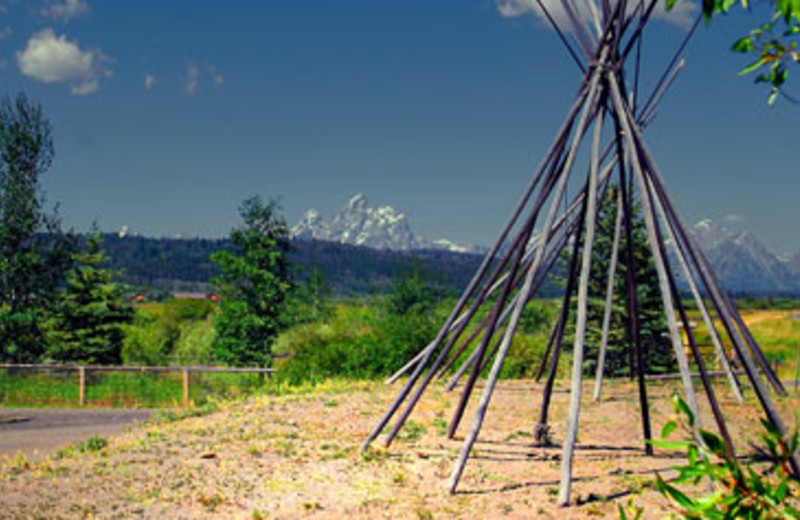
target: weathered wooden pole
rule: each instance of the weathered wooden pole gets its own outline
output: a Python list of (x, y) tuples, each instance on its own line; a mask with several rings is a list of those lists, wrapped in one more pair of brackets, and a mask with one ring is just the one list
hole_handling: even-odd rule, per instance
[[(759, 376), (754, 362), (746, 348), (742, 345), (733, 325), (734, 321), (731, 310), (725, 303), (724, 292), (720, 288), (713, 274), (705, 257), (688, 234), (680, 216), (675, 210), (667, 192), (659, 171), (638, 129), (634, 125), (633, 130), (639, 143), (639, 147), (642, 155), (648, 163), (649, 178), (668, 215), (677, 236), (686, 246), (690, 256), (713, 302), (739, 357), (742, 361), (747, 375), (766, 414), (769, 421), (785, 436), (788, 432), (780, 414), (774, 406), (767, 390)], [(789, 460), (792, 470), (796, 475), (800, 475), (800, 457), (796, 451)]]
[(572, 471), (575, 441), (576, 443), (582, 392), (582, 378), (588, 307), (587, 303), (597, 215), (596, 207), (597, 197), (597, 180), (600, 143), (603, 125), (603, 111), (599, 110), (595, 122), (595, 129), (591, 157), (591, 163), (586, 201), (585, 233), (579, 282), (575, 338), (573, 349), (573, 365), (569, 412), (561, 462), (561, 482), (558, 501), (559, 505), (566, 505), (569, 501), (572, 479)]
[(578, 278), (580, 245), (579, 237), (583, 232), (585, 221), (585, 212), (586, 204), (584, 203), (579, 227), (575, 232), (565, 288), (559, 319), (551, 337), (553, 341), (553, 351), (549, 366), (548, 376), (543, 389), (538, 420), (534, 428), (534, 438), (539, 443), (543, 443), (548, 439), (549, 433), (548, 421), (549, 409), (562, 346), (562, 342), (569, 316), (570, 300)]
[[(730, 384), (732, 391), (738, 402), (743, 403), (744, 399), (739, 382), (734, 373), (723, 347), (715, 326), (698, 288), (693, 274), (688, 264), (681, 245), (678, 241), (666, 216), (661, 202), (658, 197), (651, 197), (664, 225), (669, 243), (672, 244), (674, 253), (682, 270), (683, 274), (706, 326), (710, 334), (717, 358)], [(652, 181), (648, 180), (648, 186), (652, 187)]]
[(602, 385), (609, 334), (615, 284), (617, 260), (619, 252), (619, 245), (620, 241), (623, 212), (623, 202), (620, 189), (618, 189), (616, 194), (617, 202), (613, 239), (607, 279), (605, 304), (602, 324), (601, 341), (598, 357), (594, 391), (593, 395), (594, 401), (599, 401), (601, 397)]
[[(511, 336), (517, 325), (533, 279), (533, 275), (540, 264), (544, 248), (539, 248), (528, 273), (524, 286), (521, 290), (523, 295), (519, 299), (512, 315), (510, 324), (503, 337), (503, 341), (487, 380), (473, 423), (463, 445), (457, 461), (449, 480), (449, 488), (452, 494), (456, 489), (468, 457), (480, 430), (504, 360), (511, 342)], [(608, 51), (605, 47), (599, 59), (600, 66), (593, 70), (589, 84), (588, 91), (583, 105), (583, 109), (557, 189), (553, 197), (550, 209), (542, 229), (543, 243), (547, 243), (563, 192), (582, 136), (590, 115), (594, 116), (597, 105), (597, 93), (601, 66), (605, 65), (607, 58)]]
[(86, 402), (85, 392), (86, 388), (86, 368), (82, 366), (78, 368), (79, 380), (79, 406), (85, 406)]
[[(697, 418), (697, 427), (700, 427), (700, 415), (687, 360), (682, 344), (675, 314), (675, 309), (665, 272), (664, 261), (658, 248), (655, 227), (647, 199), (643, 198), (642, 202), (648, 241), (658, 276), (663, 305), (667, 320), (674, 353), (675, 353), (684, 386), (685, 395), (690, 408)], [(633, 137), (633, 130), (634, 126), (628, 118), (615, 74), (609, 72), (607, 76), (616, 114), (616, 119), (620, 122), (628, 148), (631, 165), (641, 193), (645, 190), (644, 178), (639, 158), (639, 152)]]
[(182, 370), (182, 379), (183, 401), (183, 407), (188, 409), (190, 402), (190, 375), (188, 369), (184, 367)]

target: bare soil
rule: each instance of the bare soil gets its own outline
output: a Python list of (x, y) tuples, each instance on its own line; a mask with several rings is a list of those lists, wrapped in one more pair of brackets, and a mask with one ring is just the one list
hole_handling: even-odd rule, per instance
[[(138, 425), (127, 433), (111, 438), (109, 446), (99, 453), (78, 454), (59, 460), (46, 459), (35, 463), (7, 456), (0, 470), (0, 492), (3, 518), (76, 518), (92, 516), (106, 518), (338, 518), (557, 518), (561, 520), (598, 517), (617, 517), (617, 506), (632, 502), (645, 508), (644, 518), (662, 518), (668, 511), (666, 500), (650, 488), (656, 470), (666, 477), (674, 474), (669, 468), (683, 461), (679, 454), (658, 450), (653, 458), (644, 455), (635, 387), (625, 380), (609, 384), (602, 403), (592, 402), (589, 385), (585, 386), (571, 508), (557, 507), (561, 446), (543, 447), (535, 445), (531, 434), (541, 397), (541, 386), (527, 381), (506, 381), (499, 384), (483, 429), (455, 495), (448, 494), (446, 484), (476, 406), (473, 401), (455, 440), (447, 440), (445, 428), (460, 395), (431, 387), (411, 417), (412, 423), (387, 450), (378, 442), (364, 454), (359, 451), (362, 442), (391, 403), (400, 387), (373, 383), (326, 384), (309, 394), (279, 397), (261, 396), (226, 405), (215, 414), (168, 423)], [(743, 453), (758, 436), (758, 410), (754, 402), (739, 406), (721, 384), (718, 389), (732, 433)], [(672, 413), (669, 395), (676, 386), (665, 383), (649, 387), (655, 435)], [(558, 386), (550, 416), (554, 443), (563, 437), (568, 391)], [(795, 396), (778, 401), (789, 427), (797, 428), (800, 404)], [(703, 423), (711, 430), (711, 418), (706, 412)]]

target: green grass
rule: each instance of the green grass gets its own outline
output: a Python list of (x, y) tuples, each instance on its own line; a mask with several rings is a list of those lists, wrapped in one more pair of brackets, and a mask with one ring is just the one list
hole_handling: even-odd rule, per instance
[[(181, 406), (183, 398), (181, 373), (136, 373), (110, 372), (104, 373), (88, 372), (86, 384), (86, 405), (92, 407), (158, 408)], [(79, 405), (79, 385), (77, 372), (54, 370), (44, 372), (0, 370), (0, 406), (13, 407), (73, 407)], [(190, 399), (193, 404), (201, 405), (212, 399), (233, 398), (248, 394), (269, 385), (269, 380), (263, 380), (256, 374), (190, 373)]]

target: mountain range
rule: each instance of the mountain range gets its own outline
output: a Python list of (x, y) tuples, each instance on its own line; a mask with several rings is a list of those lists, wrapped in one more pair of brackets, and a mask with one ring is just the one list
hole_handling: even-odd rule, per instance
[[(696, 223), (690, 231), (714, 268), (718, 276), (728, 290), (735, 293), (760, 294), (800, 294), (800, 253), (793, 255), (777, 255), (764, 245), (749, 231), (731, 229), (707, 219)], [(371, 207), (364, 195), (359, 193), (351, 198), (348, 204), (330, 219), (325, 219), (315, 210), (309, 210), (301, 220), (291, 230), (292, 237), (297, 240), (313, 240), (395, 251), (436, 250), (460, 253), (480, 253), (486, 249), (475, 246), (463, 246), (444, 239), (432, 241), (417, 236), (413, 231), (406, 216), (391, 206)]]
[(428, 240), (417, 236), (412, 230), (406, 216), (391, 206), (371, 207), (363, 194), (359, 193), (352, 197), (347, 205), (329, 219), (323, 218), (317, 210), (309, 209), (304, 216), (291, 230), (292, 238), (298, 240), (315, 240), (397, 251), (428, 250), (440, 250), (458, 253), (480, 252), (480, 248), (460, 245), (446, 239)]
[(718, 277), (729, 291), (753, 294), (775, 294), (800, 292), (800, 252), (793, 255), (778, 255), (761, 243), (751, 232), (744, 230), (734, 230), (716, 223), (706, 218), (694, 225), (691, 230), (693, 236), (715, 270)]

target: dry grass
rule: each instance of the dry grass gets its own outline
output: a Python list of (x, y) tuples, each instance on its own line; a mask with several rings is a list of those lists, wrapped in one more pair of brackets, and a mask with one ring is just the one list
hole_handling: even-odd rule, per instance
[[(560, 465), (560, 447), (535, 447), (530, 434), (541, 395), (541, 385), (511, 380), (500, 384), (482, 433), (456, 495), (447, 494), (445, 484), (472, 416), (469, 412), (456, 441), (447, 441), (442, 427), (459, 398), (436, 387), (428, 391), (412, 417), (414, 424), (387, 450), (377, 445), (363, 455), (358, 447), (399, 390), (376, 383), (327, 384), (307, 394), (279, 397), (260, 396), (224, 406), (215, 414), (159, 424), (143, 425), (110, 440), (109, 446), (98, 453), (74, 454), (62, 459), (32, 463), (20, 458), (7, 458), (0, 473), (3, 518), (76, 517), (128, 518), (134, 516), (170, 518), (550, 518), (569, 519), (616, 516), (616, 505), (632, 499), (648, 508), (645, 518), (661, 518), (665, 512), (663, 499), (648, 487), (655, 470), (666, 470), (677, 462), (673, 453), (644, 457), (634, 388), (626, 381), (611, 383), (601, 404), (584, 399), (573, 492), (580, 505), (563, 510), (555, 505)], [(759, 414), (752, 403), (739, 407), (720, 386), (726, 413), (741, 448), (754, 438)], [(671, 412), (667, 398), (673, 386), (651, 386), (654, 431), (658, 431)], [(562, 438), (568, 392), (558, 387), (550, 419), (556, 443)], [(790, 423), (797, 427), (797, 399), (779, 403)]]

